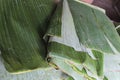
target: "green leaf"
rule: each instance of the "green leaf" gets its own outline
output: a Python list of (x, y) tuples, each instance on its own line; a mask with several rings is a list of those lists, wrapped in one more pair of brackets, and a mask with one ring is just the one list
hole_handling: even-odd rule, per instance
[[(64, 0), (63, 3), (63, 8), (62, 13), (61, 23), (58, 23), (59, 26), (56, 26), (56, 28), (52, 28), (51, 26), (52, 31), (55, 31), (50, 35), (49, 33), (50, 38), (49, 42), (48, 51), (49, 55), (47, 56), (51, 58), (51, 59), (49, 63), (56, 67), (60, 68), (61, 70), (71, 76), (76, 80), (82, 79), (81, 80), (87, 79), (90, 80), (103, 80), (104, 76), (104, 53), (108, 53), (105, 55), (112, 54), (119, 54), (120, 50), (120, 39), (118, 34), (113, 24), (106, 16), (102, 11), (94, 6), (81, 2), (78, 0)], [(85, 67), (86, 73), (82, 72), (83, 67), (84, 69)], [(61, 29), (61, 35), (55, 35), (57, 34), (60, 32)], [(52, 23), (52, 25), (56, 24), (57, 23)], [(61, 24), (61, 28), (60, 30), (60, 26)], [(60, 18), (61, 16), (61, 15), (59, 16)]]
[[(103, 73), (103, 54), (97, 51), (93, 51), (94, 56), (95, 54), (96, 60), (92, 59), (86, 52), (81, 52), (77, 51), (79, 52), (76, 51), (71, 47), (61, 44), (55, 42), (51, 42), (48, 47), (49, 47), (48, 49), (49, 53), (49, 57), (51, 57), (50, 64), (59, 68), (64, 72), (71, 76), (76, 80), (80, 79), (79, 78), (83, 79), (85, 78), (91, 80), (95, 80), (94, 78), (100, 78), (101, 77), (102, 79)], [(84, 67), (86, 71), (87, 69), (86, 73), (83, 71), (82, 70)], [(91, 77), (95, 77), (93, 78)]]
[(120, 36), (120, 26), (119, 24), (116, 28), (117, 31)]
[(120, 38), (118, 34), (115, 29), (114, 25), (113, 24), (107, 17), (104, 13), (97, 9), (91, 7), (87, 4), (85, 4), (81, 2), (78, 0), (67, 0), (69, 5), (69, 6), (72, 16), (76, 31), (78, 37), (80, 42), (87, 47), (93, 49), (93, 50), (97, 50), (105, 53), (116, 53), (116, 54), (120, 53)]
[(0, 57), (0, 80), (66, 80), (67, 78), (68, 77), (59, 70), (55, 70), (54, 68), (48, 68), (40, 70), (40, 69), (25, 73), (21, 74), (11, 74), (7, 71), (6, 70), (2, 62), (3, 60), (1, 58), (1, 54)]
[(45, 68), (49, 66), (45, 60), (46, 54), (46, 44), (45, 44), (43, 39), (42, 38), (46, 31), (47, 30), (46, 23), (50, 17), (51, 14), (55, 6), (55, 5), (53, 2), (53, 0), (17, 0), (0, 0), (0, 46), (2, 54), (2, 58), (4, 59), (4, 64), (7, 70), (12, 73), (16, 73), (20, 72), (29, 71), (39, 68)]
[(62, 24), (61, 26), (62, 22), (61, 20), (62, 18), (62, 12), (63, 8), (62, 10), (63, 6), (62, 1), (58, 3), (60, 4), (57, 4), (54, 14), (54, 16), (53, 14), (50, 20), (50, 23), (49, 23), (47, 31), (45, 35), (44, 36), (44, 37), (51, 36), (59, 36), (60, 38), (61, 34), (61, 28)]

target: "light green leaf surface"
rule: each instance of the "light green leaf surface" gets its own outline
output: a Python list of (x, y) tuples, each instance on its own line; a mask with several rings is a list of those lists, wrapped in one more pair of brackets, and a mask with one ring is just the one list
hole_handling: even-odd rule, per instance
[(1, 57), (0, 58), (0, 80), (66, 80), (67, 79), (67, 75), (66, 75), (59, 70), (55, 70), (54, 68), (49, 68), (41, 70), (37, 69), (39, 70), (35, 70), (27, 73), (19, 74), (11, 74), (7, 71), (6, 70), (2, 62), (3, 61)]
[[(77, 0), (64, 0), (63, 3), (62, 17), (61, 22), (62, 20), (61, 27), (61, 36), (51, 34), (51, 36), (49, 41), (50, 45), (48, 47), (49, 56), (51, 59), (50, 64), (59, 68), (64, 72), (71, 76), (76, 80), (87, 80), (85, 79), (92, 80), (103, 80), (104, 76), (104, 71), (103, 71), (107, 66), (104, 67), (104, 60), (106, 57), (104, 59), (104, 54), (107, 53), (106, 55), (112, 54), (111, 55), (115, 54), (119, 54), (120, 50), (120, 38), (113, 24), (105, 15), (102, 11), (95, 7), (88, 4), (86, 4)], [(52, 33), (59, 31), (60, 26), (56, 26), (56, 30), (55, 28), (51, 28), (54, 32)], [(86, 69), (86, 73), (84, 73), (83, 74), (82, 69)], [(57, 24), (60, 25), (60, 24), (61, 23)], [(84, 54), (84, 55), (82, 54), (83, 52)]]
[(116, 28), (116, 29), (120, 36), (120, 26), (119, 24)]
[(116, 72), (106, 72), (105, 75), (108, 79), (109, 80), (120, 80), (120, 72), (118, 71), (114, 71)]
[(107, 80), (119, 80), (120, 78), (120, 57), (119, 59), (120, 55), (105, 55), (104, 60), (104, 72), (105, 76), (109, 79)]
[[(89, 76), (92, 76), (99, 79), (100, 80), (99, 78), (101, 77), (102, 79), (103, 73), (103, 56), (102, 56), (103, 54), (96, 51), (93, 51), (93, 53), (97, 59), (97, 60), (92, 59), (87, 53), (83, 52), (78, 52), (76, 51), (72, 48), (68, 46), (65, 46), (65, 45), (53, 42), (52, 41), (49, 45), (49, 55), (51, 58), (50, 62), (53, 66), (57, 66), (59, 68), (64, 72), (71, 76), (76, 80), (80, 79), (78, 78), (84, 79), (95, 80)], [(83, 68), (88, 72), (84, 73), (82, 71)]]
[(69, 7), (73, 18), (74, 23), (78, 37), (80, 42), (87, 47), (92, 49), (100, 51), (106, 53), (113, 53), (111, 54), (116, 53), (117, 55), (120, 51), (120, 38), (118, 34), (115, 29), (113, 24), (104, 13), (99, 10), (95, 9), (91, 7), (86, 4), (83, 3), (78, 0), (68, 0)]

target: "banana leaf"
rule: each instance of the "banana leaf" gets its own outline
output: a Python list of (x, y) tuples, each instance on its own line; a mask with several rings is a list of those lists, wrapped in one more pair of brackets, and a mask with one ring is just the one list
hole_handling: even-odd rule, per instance
[(76, 80), (80, 80), (78, 79), (84, 80), (86, 78), (90, 80), (97, 80), (94, 78), (98, 78), (103, 76), (103, 54), (96, 51), (93, 51), (94, 54), (97, 59), (97, 60), (92, 59), (87, 53), (83, 52), (76, 52), (73, 48), (66, 46), (62, 44), (52, 42), (49, 46), (50, 46), (48, 50), (49, 50), (49, 57), (51, 58), (49, 63), (53, 66), (55, 66), (59, 68), (64, 72), (71, 76)]
[(56, 70), (53, 68), (49, 68), (41, 70), (36, 70), (29, 72), (21, 74), (11, 74), (7, 71), (6, 70), (4, 66), (3, 61), (0, 55), (0, 80), (67, 80), (67, 76), (60, 71), (61, 70)]
[[(104, 63), (105, 65), (104, 59), (104, 55), (112, 55), (119, 54), (120, 52), (120, 38), (113, 24), (104, 13), (103, 10), (100, 9), (96, 7), (82, 2), (78, 0), (65, 0), (63, 1), (62, 16), (60, 15), (55, 18), (60, 19), (61, 19), (61, 23), (58, 23), (58, 25), (54, 27), (56, 28), (50, 26), (47, 32), (48, 32), (46, 35), (50, 36), (48, 50), (48, 60), (49, 64), (55, 67), (60, 69), (64, 72), (70, 76), (75, 80), (107, 80), (107, 77), (105, 77), (104, 72)], [(52, 23), (52, 25), (56, 24), (57, 23)], [(61, 36), (60, 33), (59, 33), (61, 30)], [(52, 30), (52, 34), (51, 32)], [(57, 32), (58, 30), (58, 34)]]
[[(85, 5), (85, 4), (80, 3), (79, 0), (68, 0), (70, 10), (73, 17), (74, 24), (75, 24), (76, 31), (80, 42), (87, 47), (93, 49), (98, 50), (105, 53), (116, 53), (116, 54), (120, 52), (120, 40), (119, 36), (114, 27), (113, 23), (111, 23), (111, 22), (105, 14), (98, 10), (90, 8), (90, 7)], [(113, 37), (114, 35), (114, 39)], [(75, 5), (77, 6), (74, 6)], [(77, 18), (78, 17), (80, 18)]]
[(119, 80), (120, 78), (120, 57), (119, 59), (120, 55), (118, 54), (116, 55), (105, 55), (104, 60), (104, 72), (105, 76), (109, 79), (107, 80)]
[(39, 68), (44, 68), (48, 67), (48, 65), (46, 61), (45, 62), (46, 52), (46, 45), (42, 37), (46, 31), (47, 27), (47, 23), (55, 7), (55, 5), (53, 2), (53, 0), (0, 0), (0, 47), (2, 58), (3, 58), (5, 67), (9, 72), (14, 73), (30, 71)]
[(116, 29), (120, 36), (120, 26), (119, 24), (116, 28)]
[[(33, 70), (38, 68), (42, 68), (44, 73), (46, 70), (44, 69), (49, 67), (45, 59), (47, 53), (48, 53), (47, 58), (48, 63), (52, 66), (63, 71), (65, 73), (69, 75), (68, 80), (113, 80), (113, 78), (111, 79), (111, 75), (114, 75), (115, 79), (119, 80), (119, 72), (116, 73), (116, 69), (118, 71), (120, 70), (119, 61), (118, 57), (120, 52), (120, 38), (113, 24), (104, 13), (104, 10), (94, 6), (85, 3), (78, 0), (61, 0), (59, 4), (54, 4), (53, 0), (28, 0), (1, 0), (0, 3), (0, 45), (1, 55), (6, 69), (11, 73), (20, 73)], [(4, 73), (0, 75), (0, 79), (6, 79), (5, 76), (10, 77), (7, 79), (20, 79), (25, 78), (23, 80), (29, 79), (31, 80), (36, 79), (37, 75), (42, 74), (39, 70), (19, 75), (12, 75), (7, 73), (4, 68), (2, 62), (0, 68), (0, 73)], [(41, 80), (56, 80), (58, 79), (46, 77), (45, 78), (37, 77)], [(29, 76), (32, 75), (32, 76), (28, 78), (25, 76)], [(45, 73), (46, 75), (49, 71)], [(44, 36), (45, 42), (43, 39)], [(113, 73), (110, 72), (113, 71)]]

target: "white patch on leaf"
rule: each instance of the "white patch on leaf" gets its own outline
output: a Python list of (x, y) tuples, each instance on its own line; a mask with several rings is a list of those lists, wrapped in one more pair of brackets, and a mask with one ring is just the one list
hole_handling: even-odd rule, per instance
[(113, 45), (105, 35), (105, 38), (107, 41), (109, 45), (114, 53), (119, 54), (119, 52)]

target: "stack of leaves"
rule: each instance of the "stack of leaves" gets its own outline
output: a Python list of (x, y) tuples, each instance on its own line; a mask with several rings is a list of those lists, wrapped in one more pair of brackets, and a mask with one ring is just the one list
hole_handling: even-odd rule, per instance
[[(105, 71), (110, 71), (106, 67), (110, 66), (108, 65), (104, 67), (105, 64), (103, 63), (110, 64), (110, 62), (105, 62), (109, 59), (105, 59), (110, 55), (112, 55), (119, 54), (120, 50), (120, 40), (119, 36), (114, 27), (114, 26), (104, 13), (104, 11), (94, 6), (89, 5), (76, 0), (64, 0), (63, 5), (62, 15), (58, 16), (58, 20), (62, 17), (61, 22), (62, 20), (61, 25), (60, 27), (59, 25), (54, 28), (51, 26), (54, 26), (53, 23), (50, 25), (50, 29), (48, 29), (48, 33), (47, 34), (51, 35), (49, 42), (48, 51), (50, 59), (51, 57), (50, 63), (59, 68), (64, 72), (71, 76), (76, 80), (82, 80), (86, 79), (91, 80), (101, 80), (105, 79), (104, 74)], [(60, 31), (57, 30), (61, 27), (61, 33), (62, 34), (57, 33), (60, 32)], [(118, 67), (119, 68), (120, 70), (120, 67)], [(51, 33), (52, 31), (52, 35)]]
[[(120, 69), (119, 62), (120, 62), (117, 56), (115, 55), (119, 56), (120, 50), (120, 38), (113, 24), (105, 14), (103, 10), (99, 8), (85, 3), (78, 0), (61, 0), (56, 6), (52, 0), (34, 0), (36, 1), (31, 0), (27, 1), (28, 0), (21, 1), (23, 0), (1, 0), (0, 5), (0, 20), (0, 44), (3, 60), (4, 58), (4, 64), (6, 68), (9, 72), (15, 73), (27, 71), (36, 69), (37, 68), (46, 68), (48, 67), (47, 62), (48, 60), (48, 62), (51, 66), (59, 69), (70, 76), (69, 80), (110, 80), (109, 77), (108, 73), (112, 71), (114, 72), (115, 71)], [(47, 55), (47, 60), (46, 62), (45, 59)], [(111, 65), (109, 61), (111, 61)]]

